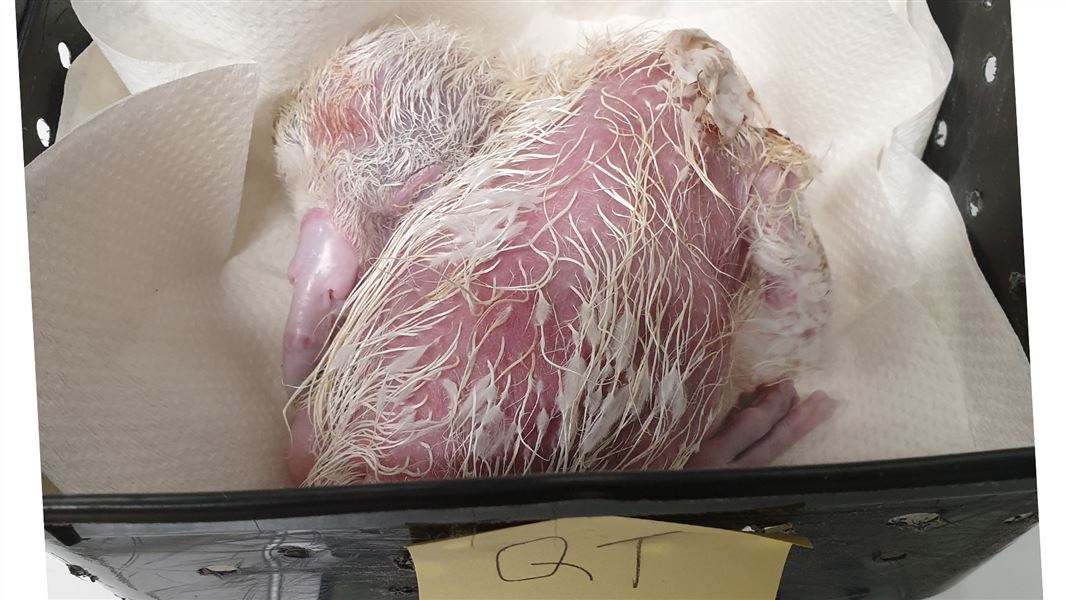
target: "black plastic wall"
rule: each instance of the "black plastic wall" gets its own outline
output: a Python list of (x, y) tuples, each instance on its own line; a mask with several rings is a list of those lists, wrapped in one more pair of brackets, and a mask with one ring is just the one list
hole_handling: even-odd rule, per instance
[[(934, 131), (923, 160), (947, 182), (964, 219), (976, 260), (1028, 354), (1028, 333), (1017, 136), (1017, 126), (1009, 2), (1002, 0), (940, 0), (929, 3), (932, 14), (952, 51), (955, 67)], [(995, 74), (991, 81), (986, 80), (986, 63), (994, 60)], [(946, 135), (938, 141), (937, 130), (942, 122)]]

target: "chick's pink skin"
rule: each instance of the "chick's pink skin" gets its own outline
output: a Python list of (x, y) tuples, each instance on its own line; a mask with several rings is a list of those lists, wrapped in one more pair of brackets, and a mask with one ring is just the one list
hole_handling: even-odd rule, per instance
[(292, 485), (298, 486), (305, 481), (314, 465), (315, 457), (311, 450), (313, 438), (313, 433), (309, 415), (306, 404), (301, 404), (297, 409), (290, 425), (290, 444), (287, 462)]

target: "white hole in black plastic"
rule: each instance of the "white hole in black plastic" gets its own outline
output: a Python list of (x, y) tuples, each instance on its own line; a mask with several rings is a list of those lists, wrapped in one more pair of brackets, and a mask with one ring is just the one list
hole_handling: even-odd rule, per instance
[(203, 576), (212, 575), (220, 577), (238, 572), (238, 566), (223, 564), (218, 565), (211, 565), (203, 567), (197, 570), (198, 574)]
[(995, 80), (997, 72), (997, 58), (993, 55), (989, 55), (984, 62), (983, 70), (986, 83), (991, 83)]
[(970, 217), (977, 217), (983, 209), (983, 200), (981, 192), (978, 190), (972, 190), (967, 196), (967, 207)]
[(934, 136), (934, 143), (939, 147), (945, 147), (948, 133), (948, 126), (944, 120), (939, 120), (936, 125), (936, 128)]
[(1034, 519), (1036, 512), (1025, 512), (1008, 518), (1003, 521), (1003, 523), (1008, 524), (1020, 521), (1036, 520)]
[(69, 69), (71, 64), (71, 55), (70, 51), (68, 47), (64, 42), (60, 42), (57, 47), (60, 63), (65, 69)]
[(890, 518), (887, 525), (908, 529), (919, 531), (939, 527), (948, 523), (937, 513), (910, 513)]
[(289, 558), (309, 558), (313, 553), (312, 549), (297, 545), (282, 545), (275, 549), (277, 553)]
[(985, 9), (991, 9), (993, 5), (993, 0), (983, 0), (982, 4)]
[(42, 118), (37, 119), (36, 127), (38, 136), (43, 146), (48, 147), (52, 141), (51, 136), (51, 128), (47, 122)]

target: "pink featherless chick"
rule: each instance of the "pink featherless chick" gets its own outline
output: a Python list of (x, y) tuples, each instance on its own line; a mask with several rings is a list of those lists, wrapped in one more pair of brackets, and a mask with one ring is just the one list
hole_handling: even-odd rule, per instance
[[(788, 379), (807, 365), (830, 315), (831, 274), (801, 193), (812, 177), (805, 151), (770, 128), (752, 90), (726, 48), (697, 29), (590, 38), (579, 52), (563, 55), (528, 79), (511, 73), (498, 79), (485, 54), (442, 27), (382, 29), (344, 48), (304, 86), (278, 125), (278, 160), (287, 186), (305, 214), (291, 275), (295, 288), (285, 339), (285, 382), (306, 385), (294, 420), (290, 467), (294, 482), (311, 485), (579, 471), (765, 466), (829, 417), (836, 402), (818, 390), (803, 399)], [(515, 104), (500, 102), (502, 88), (519, 92)], [(350, 293), (342, 323), (336, 318)]]

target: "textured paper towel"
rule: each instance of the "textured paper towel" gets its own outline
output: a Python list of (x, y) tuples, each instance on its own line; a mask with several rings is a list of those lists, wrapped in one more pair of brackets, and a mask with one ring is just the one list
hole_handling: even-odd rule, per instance
[(339, 43), (397, 16), (409, 22), (434, 16), (478, 28), (507, 51), (548, 52), (576, 46), (580, 31), (656, 21), (663, 26), (699, 27), (728, 45), (774, 123), (819, 157), (822, 171), (808, 194), (836, 282), (836, 311), (822, 368), (801, 378), (801, 388), (821, 387), (843, 402), (836, 416), (782, 459), (783, 464), (877, 459), (1018, 446), (1032, 444), (1028, 362), (970, 254), (962, 223), (946, 186), (918, 160), (951, 70), (950, 55), (924, 3), (473, 3), (221, 2), (74, 2), (76, 12), (96, 42), (72, 67), (58, 143), (27, 168), (43, 469), (64, 492), (180, 491), (282, 486), (285, 440), (278, 350), (289, 292), (284, 272), (295, 243), (296, 221), (271, 171), (270, 124), (281, 94)]

